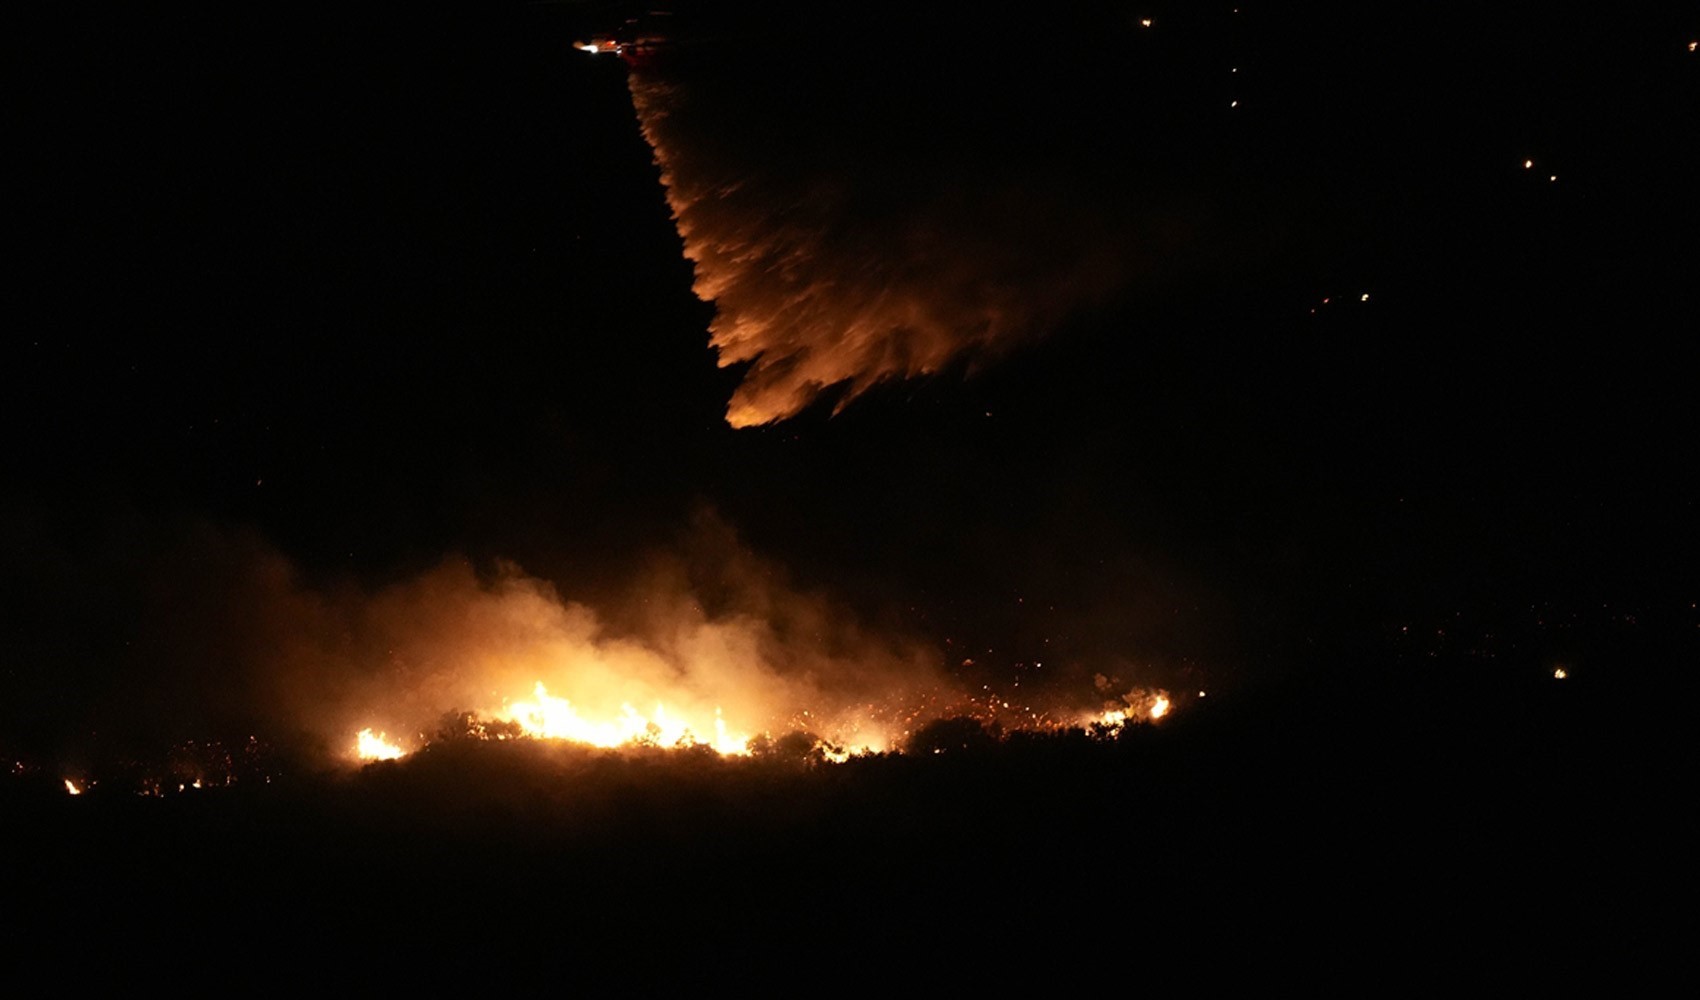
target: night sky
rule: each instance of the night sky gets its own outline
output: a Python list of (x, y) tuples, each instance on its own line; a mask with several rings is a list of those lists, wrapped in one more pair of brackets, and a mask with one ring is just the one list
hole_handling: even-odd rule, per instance
[[(1595, 691), (1655, 699), (1690, 685), (1700, 616), (1700, 495), (1696, 486), (1700, 18), (1692, 7), (1290, 10), (1285, 5), (1066, 3), (995, 15), (982, 5), (684, 4), (626, 27), (620, 5), (566, 2), (307, 14), (272, 4), (186, 12), (76, 6), (22, 18), (23, 75), (12, 110), (9, 327), (1, 352), (0, 748), (37, 763), (258, 728), (277, 741), (304, 725), (299, 702), (272, 716), (244, 628), (282, 620), (235, 599), (260, 567), (283, 567), (293, 592), (355, 603), (453, 560), (483, 580), (511, 566), (596, 609), (626, 608), (647, 566), (676, 557), (712, 616), (723, 544), (777, 587), (819, 596), (862, 633), (898, 636), (959, 682), (1005, 683), (1044, 661), (1064, 695), (1107, 673), (1120, 682), (1278, 700), (1434, 659), (1452, 689), (1541, 683), (1562, 665)], [(756, 385), (781, 385), (795, 403), (770, 422), (731, 427), (727, 407)], [(620, 31), (663, 38), (622, 58), (574, 51), (571, 42)], [(717, 339), (742, 316), (757, 339), (735, 365)], [(632, 98), (651, 86), (663, 147), (651, 149)], [(692, 293), (711, 270), (719, 301)]]
[[(840, 280), (856, 295), (937, 293), (942, 360), (918, 378), (880, 377), (859, 397), (829, 385), (795, 417), (735, 431), (722, 420), (742, 367), (718, 368), (706, 333), (716, 310), (699, 299), (618, 59), (572, 52), (570, 42), (621, 28), (625, 11), (562, 3), (459, 16), (359, 13), (327, 21), (274, 14), (66, 16), (33, 29), (6, 373), (7, 711), (41, 697), (76, 710), (123, 656), (150, 577), (200, 530), (252, 534), (318, 584), (393, 582), (450, 554), (511, 562), (590, 600), (651, 548), (683, 545), (694, 520), (713, 516), (795, 578), (895, 627), (1000, 661), (1118, 657), (1239, 677), (1303, 655), (1301, 646), (1461, 615), (1491, 631), (1533, 606), (1671, 614), (1695, 597), (1693, 198), (1694, 20), (1500, 12), (1467, 19), (1078, 5), (1020, 24), (953, 11), (903, 19), (861, 7), (678, 12), (625, 30), (674, 34), (639, 72), (679, 88), (681, 157), (758, 188), (736, 207), (759, 240), (803, 232), (822, 246), (793, 286)], [(997, 336), (979, 337), (978, 299), (1016, 313)], [(1091, 290), (1059, 287), (1092, 268)]]

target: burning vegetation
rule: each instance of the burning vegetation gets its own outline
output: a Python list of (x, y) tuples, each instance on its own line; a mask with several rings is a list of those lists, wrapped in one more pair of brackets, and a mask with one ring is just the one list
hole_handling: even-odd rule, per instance
[[(728, 757), (795, 757), (835, 763), (883, 753), (939, 753), (951, 748), (966, 749), (998, 742), (1006, 733), (1082, 733), (1098, 741), (1113, 740), (1131, 726), (1156, 723), (1168, 716), (1173, 703), (1166, 691), (1136, 688), (1097, 711), (1070, 716), (1026, 710), (1008, 729), (1002, 720), (1011, 706), (1003, 698), (963, 699), (941, 715), (918, 708), (905, 712), (877, 712), (869, 705), (870, 715), (900, 718), (906, 727), (895, 735), (869, 726), (858, 727), (859, 739), (836, 733), (824, 736), (804, 728), (748, 735), (730, 728), (717, 710), (711, 728), (700, 732), (659, 704), (648, 716), (625, 704), (614, 718), (585, 718), (567, 699), (555, 697), (538, 681), (533, 701), (516, 701), (492, 714), (452, 711), (444, 715), (431, 733), (420, 732), (414, 743), (419, 750), (439, 743), (502, 742), (513, 740), (555, 741), (600, 749), (669, 750), (712, 753)], [(362, 762), (398, 760), (411, 751), (367, 727), (354, 736), (349, 757)]]
[(720, 758), (799, 758), (827, 762), (982, 745), (1020, 733), (1079, 732), (1110, 740), (1130, 724), (1157, 722), (1175, 699), (1162, 667), (1117, 661), (1115, 681), (1077, 662), (1068, 669), (961, 659), (939, 642), (887, 623), (876, 626), (839, 600), (792, 582), (783, 568), (752, 553), (722, 521), (706, 516), (679, 546), (644, 557), (629, 580), (599, 589), (596, 605), (566, 598), (553, 583), (506, 563), (484, 566), (454, 557), (414, 576), (367, 588), (346, 580), (313, 580), (255, 535), (202, 528), (172, 547), (171, 558), (147, 571), (163, 601), (145, 612), (120, 676), (148, 677), (147, 687), (116, 685), (88, 710), (83, 738), (15, 754), (18, 774), (50, 782), (56, 793), (175, 795), (268, 784), (282, 777), (408, 758), (446, 743), (556, 744), (617, 753), (706, 753)]
[(712, 758), (728, 767), (827, 766), (902, 757), (977, 756), (1008, 750), (1016, 753), (1040, 744), (1112, 747), (1170, 716), (1170, 696), (1160, 691), (1137, 688), (1098, 712), (1030, 716), (1005, 725), (999, 699), (962, 699), (952, 709), (902, 713), (905, 727), (888, 741), (859, 743), (802, 728), (743, 736), (723, 726), (703, 738), (658, 708), (652, 719), (633, 713), (605, 721), (579, 719), (565, 700), (540, 693), (538, 701), (513, 703), (500, 717), (452, 710), (406, 737), (364, 727), (331, 759), (250, 736), (236, 749), (219, 740), (183, 741), (161, 754), (145, 753), (88, 760), (65, 772), (64, 765), (14, 760), (7, 776), (10, 789), (59, 787), (69, 796), (161, 798), (251, 789), (279, 782), (292, 785), (341, 773), (347, 764), (364, 766), (430, 760), (447, 754), (458, 759), (482, 746), (497, 754), (503, 746), (514, 748), (505, 761), (557, 759), (647, 762), (664, 768)]

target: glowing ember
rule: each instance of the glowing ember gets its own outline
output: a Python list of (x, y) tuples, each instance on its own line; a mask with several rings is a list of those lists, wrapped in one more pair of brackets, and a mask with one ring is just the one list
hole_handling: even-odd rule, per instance
[(406, 751), (397, 745), (388, 741), (384, 733), (375, 733), (370, 727), (359, 731), (356, 740), (356, 756), (362, 760), (394, 760), (405, 756)]
[(76, 796), (82, 794), (83, 789), (68, 777), (64, 782), (65, 789), (69, 795)]

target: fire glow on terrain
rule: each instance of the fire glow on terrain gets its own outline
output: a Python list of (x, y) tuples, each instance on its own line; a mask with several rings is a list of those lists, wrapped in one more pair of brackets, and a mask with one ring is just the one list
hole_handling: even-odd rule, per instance
[[(763, 732), (758, 736), (729, 725), (718, 708), (707, 718), (687, 718), (658, 703), (650, 714), (623, 703), (617, 713), (600, 717), (586, 716), (568, 699), (551, 695), (543, 682), (538, 681), (529, 700), (517, 700), (483, 716), (499, 726), (476, 725), (477, 738), (502, 740), (518, 736), (532, 739), (565, 741), (599, 748), (644, 747), (667, 749), (706, 748), (725, 756), (748, 756), (758, 741), (770, 742), (778, 734)], [(1071, 722), (1048, 713), (1030, 713), (1027, 719), (1017, 721), (1011, 728), (1038, 731), (1078, 728), (1114, 736), (1130, 725), (1160, 722), (1172, 712), (1172, 701), (1166, 691), (1135, 688), (1102, 710), (1081, 715)], [(829, 738), (808, 734), (824, 760), (841, 763), (852, 757), (882, 752), (897, 747), (913, 730), (894, 735), (863, 724), (851, 740), (836, 732)], [(354, 757), (362, 761), (398, 760), (409, 752), (368, 727), (356, 736)], [(943, 719), (946, 715), (913, 711), (884, 713), (909, 719), (912, 725)], [(969, 708), (967, 717), (974, 718), (986, 714)], [(502, 728), (500, 724), (512, 725), (518, 732)]]

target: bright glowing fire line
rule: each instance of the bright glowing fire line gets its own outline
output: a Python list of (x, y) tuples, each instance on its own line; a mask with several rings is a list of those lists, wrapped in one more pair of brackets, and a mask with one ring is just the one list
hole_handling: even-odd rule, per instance
[(369, 761), (384, 760), (396, 760), (406, 755), (406, 751), (399, 746), (388, 741), (384, 733), (376, 733), (369, 727), (357, 733), (355, 751), (358, 758)]

